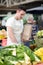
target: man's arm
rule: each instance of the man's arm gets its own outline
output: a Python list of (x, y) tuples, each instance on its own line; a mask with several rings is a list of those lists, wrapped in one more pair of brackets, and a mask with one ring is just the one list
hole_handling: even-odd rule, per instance
[(7, 27), (8, 31), (8, 34), (12, 42), (13, 43), (17, 43), (17, 41), (14, 35), (12, 28), (9, 26)]

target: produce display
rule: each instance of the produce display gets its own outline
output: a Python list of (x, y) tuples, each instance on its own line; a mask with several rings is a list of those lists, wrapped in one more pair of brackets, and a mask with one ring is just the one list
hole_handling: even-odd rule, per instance
[(41, 30), (37, 32), (37, 37), (43, 37), (43, 30)]
[(0, 40), (5, 39), (3, 38), (7, 38), (7, 32), (3, 29), (1, 30), (0, 31)]
[(35, 47), (41, 48), (39, 47), (43, 47), (43, 37), (38, 37), (36, 36), (38, 35), (34, 36), (35, 43), (37, 46)]
[(16, 45), (8, 46), (0, 49), (0, 65), (32, 65), (33, 64), (34, 65), (33, 62), (36, 63), (37, 63), (41, 62), (40, 58), (36, 55), (34, 53), (31, 49), (26, 46), (25, 46), (22, 44), (21, 44), (17, 46)]
[(42, 62), (43, 62), (43, 47), (41, 48), (40, 48), (34, 52), (36, 55), (40, 57)]

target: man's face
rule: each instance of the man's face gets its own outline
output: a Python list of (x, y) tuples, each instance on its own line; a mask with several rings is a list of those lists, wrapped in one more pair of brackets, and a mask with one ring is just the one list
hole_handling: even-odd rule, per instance
[(19, 19), (22, 19), (24, 16), (26, 12), (23, 10), (22, 10), (18, 12), (18, 15)]

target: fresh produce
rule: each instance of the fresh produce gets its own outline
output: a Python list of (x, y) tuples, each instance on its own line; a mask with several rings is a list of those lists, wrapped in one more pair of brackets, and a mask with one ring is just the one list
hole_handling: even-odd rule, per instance
[(42, 62), (36, 63), (38, 62), (33, 62), (33, 65), (43, 65), (43, 63)]
[(35, 55), (31, 49), (27, 47), (22, 44), (21, 44), (17, 46), (16, 45), (4, 47), (5, 48), (0, 49), (0, 65), (22, 65), (20, 64), (24, 65), (28, 65), (26, 64), (31, 65), (31, 62), (36, 61), (36, 62), (40, 62), (40, 59)]
[(34, 52), (36, 55), (40, 57), (42, 62), (43, 62), (43, 47), (41, 48), (40, 48)]
[(37, 36), (39, 37), (43, 37), (43, 30), (41, 30), (37, 32)]
[(7, 38), (7, 32), (3, 29), (1, 30), (0, 31), (0, 40), (5, 39), (3, 38)]
[(43, 65), (43, 63), (38, 63), (35, 65)]

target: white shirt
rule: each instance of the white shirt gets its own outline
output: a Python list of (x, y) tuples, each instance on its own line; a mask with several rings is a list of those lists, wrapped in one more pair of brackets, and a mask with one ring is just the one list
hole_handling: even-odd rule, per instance
[[(23, 21), (21, 20), (17, 20), (13, 17), (15, 16), (12, 17), (7, 20), (6, 26), (8, 26), (12, 27), (14, 35), (17, 40), (18, 43), (16, 44), (21, 43), (21, 34), (23, 31)], [(7, 38), (8, 36), (7, 41), (7, 45), (12, 45), (17, 43), (12, 43), (11, 39), (10, 38), (8, 32), (8, 28), (7, 31)]]

